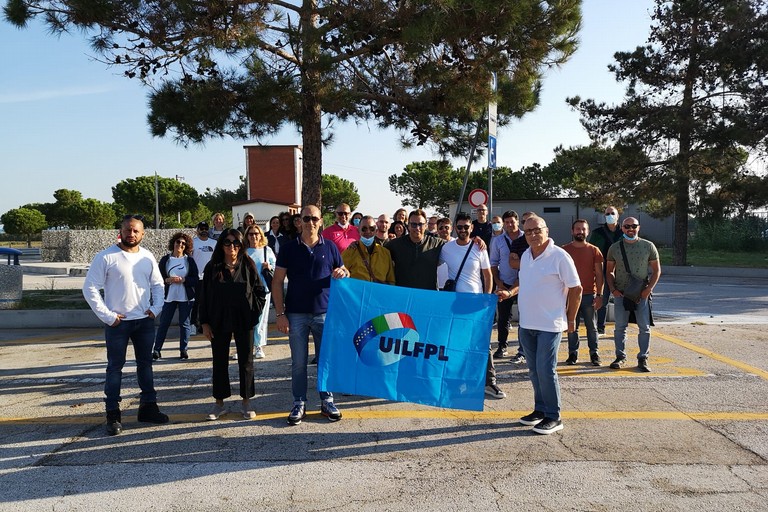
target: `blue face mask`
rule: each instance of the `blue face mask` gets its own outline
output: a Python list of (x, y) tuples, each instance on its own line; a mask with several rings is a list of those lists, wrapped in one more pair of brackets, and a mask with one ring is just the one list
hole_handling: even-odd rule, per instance
[(605, 215), (605, 222), (608, 224), (615, 224), (617, 221), (617, 216), (615, 215)]
[(626, 240), (633, 241), (637, 240), (637, 235), (633, 236), (635, 237), (630, 237), (625, 233), (624, 232), (623, 236)]
[(374, 243), (375, 237), (365, 238), (366, 237), (361, 237), (360, 240), (366, 247), (369, 247)]
[(493, 231), (498, 231), (502, 230), (503, 226), (503, 224), (499, 223), (493, 223), (492, 226)]
[(360, 224), (360, 220), (362, 219), (356, 218), (352, 220), (352, 224), (355, 226), (358, 226)]

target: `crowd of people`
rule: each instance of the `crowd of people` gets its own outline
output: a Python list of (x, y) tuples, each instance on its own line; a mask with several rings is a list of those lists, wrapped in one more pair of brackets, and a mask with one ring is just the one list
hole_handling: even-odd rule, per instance
[[(568, 351), (567, 366), (579, 363), (579, 322), (585, 322), (590, 365), (601, 366), (598, 338), (605, 333), (606, 306), (613, 297), (615, 318), (614, 341), (616, 357), (609, 368), (620, 369), (627, 365), (626, 331), (629, 321), (638, 324), (638, 370), (650, 373), (648, 362), (652, 308), (651, 293), (661, 274), (658, 252), (652, 242), (639, 238), (639, 221), (629, 216), (620, 223), (616, 207), (605, 208), (605, 223), (591, 233), (588, 221), (579, 218), (572, 223), (572, 241), (560, 246), (551, 239), (545, 219), (533, 212), (506, 211), (491, 218), (485, 204), (477, 208), (475, 217), (459, 212), (454, 220), (427, 215), (423, 210), (398, 209), (392, 217), (364, 215), (343, 202), (334, 209), (335, 222), (324, 229), (321, 211), (311, 204), (297, 213), (284, 212), (270, 218), (262, 228), (253, 214), (247, 211), (239, 228), (227, 228), (221, 212), (197, 225), (194, 239), (179, 231), (168, 241), (168, 253), (157, 263), (151, 253), (140, 246), (145, 230), (141, 216), (126, 216), (121, 225), (120, 242), (96, 255), (90, 267), (83, 288), (84, 297), (105, 326), (108, 362), (105, 389), (107, 432), (112, 435), (122, 432), (120, 401), (121, 378), (129, 340), (133, 344), (141, 393), (138, 420), (165, 424), (169, 418), (158, 410), (151, 363), (164, 357), (162, 352), (174, 313), (178, 312), (180, 359), (189, 359), (189, 337), (201, 334), (210, 341), (212, 362), (212, 394), (214, 401), (208, 420), (217, 420), (227, 412), (223, 401), (232, 395), (228, 369), (232, 339), (239, 372), (240, 413), (246, 420), (256, 416), (249, 402), (255, 394), (254, 359), (265, 358), (270, 302), (275, 310), (277, 330), (288, 335), (291, 358), (292, 405), (286, 421), (292, 425), (300, 424), (307, 411), (307, 365), (318, 363), (332, 279), (352, 278), (389, 285), (463, 293), (496, 294), (497, 306), (494, 320), (498, 336), (495, 352), (489, 342), (484, 394), (489, 398), (504, 399), (507, 394), (498, 386), (494, 361), (509, 356), (513, 304), (518, 303), (518, 349), (509, 361), (527, 366), (534, 393), (534, 411), (518, 420), (542, 435), (562, 430), (556, 356), (563, 332), (567, 333)], [(331, 390), (318, 390), (321, 414), (333, 422), (342, 418)], [(314, 360), (309, 359), (309, 334), (314, 341)]]

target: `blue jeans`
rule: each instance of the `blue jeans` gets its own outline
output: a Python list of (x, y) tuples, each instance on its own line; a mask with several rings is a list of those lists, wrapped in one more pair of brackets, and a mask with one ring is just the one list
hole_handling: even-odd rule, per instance
[(127, 349), (129, 340), (132, 342), (136, 361), (137, 381), (141, 390), (140, 397), (140, 403), (157, 402), (156, 393), (153, 382), (152, 353), (154, 334), (154, 320), (148, 317), (140, 320), (124, 320), (116, 327), (106, 326), (105, 331), (105, 337), (107, 353), (107, 364), (105, 388), (105, 402), (107, 411), (119, 409), (122, 373), (126, 358)]
[(180, 333), (180, 351), (187, 351), (188, 343), (190, 332), (190, 316), (194, 301), (177, 302), (173, 301), (164, 303), (159, 319), (159, 323), (155, 337), (154, 346), (154, 351), (161, 351), (174, 314), (177, 308), (179, 312), (178, 316)]
[(578, 330), (580, 323), (580, 317), (584, 318), (585, 327), (587, 332), (587, 337), (590, 354), (598, 352), (598, 338), (596, 322), (596, 316), (594, 306), (594, 294), (584, 294), (582, 297), (578, 312), (577, 312), (575, 324), (575, 331), (568, 334), (568, 348), (569, 354), (573, 353), (577, 353), (580, 345)]
[[(650, 337), (650, 314), (649, 301), (646, 299), (641, 299), (640, 303), (636, 304), (635, 315), (639, 331), (638, 338), (639, 351), (638, 355), (638, 359), (647, 358), (649, 353)], [(614, 337), (616, 356), (618, 358), (626, 358), (625, 346), (626, 344), (626, 332), (629, 320), (629, 312), (624, 307), (622, 298), (616, 298), (614, 306), (615, 326)]]
[(270, 308), (271, 293), (266, 293), (266, 301), (258, 322), (253, 329), (253, 345), (256, 347), (267, 345), (269, 316)]
[[(307, 402), (307, 373), (309, 333), (312, 333), (318, 357), (324, 329), (325, 313), (320, 314), (304, 313), (286, 313), (289, 324), (289, 344), (291, 352), (291, 361), (292, 393), (295, 401)], [(319, 391), (319, 395), (322, 400), (333, 400), (332, 392)]]
[(556, 370), (557, 360), (557, 353), (562, 334), (561, 332), (550, 332), (528, 329), (520, 327), (518, 331), (520, 345), (522, 346), (529, 372), (529, 377), (532, 383), (534, 392), (534, 410), (542, 412), (548, 418), (560, 420), (560, 393), (559, 382)]

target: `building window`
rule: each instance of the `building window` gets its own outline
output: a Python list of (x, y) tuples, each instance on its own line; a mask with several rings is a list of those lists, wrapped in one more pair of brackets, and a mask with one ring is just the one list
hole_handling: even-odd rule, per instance
[(543, 213), (559, 213), (561, 212), (561, 208), (559, 207), (544, 207), (543, 209)]

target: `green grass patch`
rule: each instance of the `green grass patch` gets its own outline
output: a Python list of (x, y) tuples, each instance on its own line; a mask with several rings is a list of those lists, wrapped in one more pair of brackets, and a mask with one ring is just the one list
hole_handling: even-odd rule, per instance
[[(687, 261), (688, 265), (705, 267), (726, 267), (749, 268), (768, 268), (768, 252), (727, 252), (723, 250), (695, 249), (689, 248), (687, 254)], [(660, 248), (659, 250), (662, 266), (672, 264), (672, 248)]]
[(85, 310), (90, 309), (82, 294), (82, 291), (78, 289), (66, 289), (64, 290), (26, 290), (22, 292), (22, 299), (19, 309), (30, 310)]

